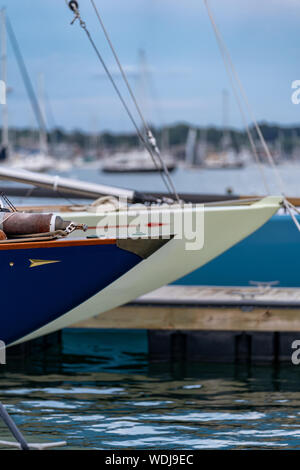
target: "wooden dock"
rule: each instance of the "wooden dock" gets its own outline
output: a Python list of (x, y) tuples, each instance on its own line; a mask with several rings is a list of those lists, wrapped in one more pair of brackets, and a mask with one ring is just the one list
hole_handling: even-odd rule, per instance
[(262, 285), (242, 288), (230, 287), (206, 287), (173, 285), (163, 287), (140, 298), (129, 304), (107, 312), (75, 325), (76, 327), (122, 329), (201, 330), (224, 331), (232, 330), (271, 331), (300, 331), (300, 289), (281, 288)]
[(116, 329), (142, 329), (148, 331), (149, 359), (159, 361), (188, 360), (223, 362), (290, 362), (293, 351), (292, 344), (294, 340), (300, 339), (300, 289), (281, 288), (262, 284), (243, 288), (229, 287), (167, 286), (146, 295), (127, 305), (105, 313), (73, 326), (83, 328)]

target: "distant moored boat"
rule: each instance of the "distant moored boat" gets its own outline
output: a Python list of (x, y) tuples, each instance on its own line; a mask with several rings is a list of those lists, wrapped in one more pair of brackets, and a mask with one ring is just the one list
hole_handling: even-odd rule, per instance
[[(135, 150), (134, 151), (121, 153), (116, 154), (106, 159), (103, 164), (101, 168), (102, 172), (117, 173), (128, 173), (159, 172), (163, 171), (162, 165), (158, 158), (154, 154), (153, 156), (154, 162), (149, 156), (148, 151)], [(161, 156), (169, 172), (171, 172), (175, 170), (177, 166), (175, 159), (170, 155), (166, 155), (162, 154)]]

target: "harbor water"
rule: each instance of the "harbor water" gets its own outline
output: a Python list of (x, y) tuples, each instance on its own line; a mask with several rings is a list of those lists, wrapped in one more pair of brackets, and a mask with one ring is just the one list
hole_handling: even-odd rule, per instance
[[(229, 190), (232, 194), (251, 195), (266, 195), (266, 189), (262, 175), (257, 165), (253, 164), (241, 169), (221, 169), (215, 170), (190, 168), (192, 169), (179, 168), (172, 173), (172, 178), (178, 192), (189, 193), (214, 194), (224, 194)], [(108, 174), (89, 169), (75, 169), (66, 176), (75, 177), (84, 180), (134, 189), (140, 191), (166, 191), (165, 187), (159, 175), (155, 174)], [(263, 173), (268, 185), (268, 189), (271, 194), (280, 194), (282, 188), (287, 196), (300, 196), (300, 187), (299, 183), (300, 173), (300, 163), (294, 163), (292, 164), (286, 163), (277, 166), (282, 184), (283, 188), (279, 187), (278, 177), (270, 166), (263, 166)]]
[[(241, 169), (229, 169), (225, 170), (221, 169), (216, 170), (179, 168), (172, 173), (172, 177), (177, 191), (182, 193), (207, 194), (227, 194), (228, 192), (239, 195), (266, 195), (268, 191), (264, 184), (264, 181), (261, 173), (256, 165), (250, 165)], [(104, 173), (93, 167), (89, 168), (75, 168), (67, 172), (62, 173), (52, 172), (66, 178), (72, 178), (90, 182), (149, 192), (165, 192), (166, 189), (159, 175), (154, 173), (148, 174), (129, 173), (117, 174)], [(300, 186), (299, 182), (300, 174), (300, 163), (295, 164), (283, 164), (278, 167), (281, 177), (285, 194), (291, 197), (300, 197)], [(268, 189), (271, 194), (279, 195), (283, 187), (279, 187), (278, 180), (273, 169), (268, 166), (264, 166), (263, 169), (265, 179), (268, 185)], [(49, 200), (23, 197), (24, 198), (11, 198), (15, 204), (50, 203), (53, 201)], [(55, 197), (55, 203), (71, 203), (78, 204), (78, 200), (72, 201), (72, 198), (65, 197), (60, 200)], [(5, 181), (3, 186), (10, 185), (23, 186), (17, 183), (9, 183)]]
[[(268, 366), (186, 363), (150, 363), (147, 356), (147, 334), (142, 331), (93, 331), (70, 329), (63, 332), (62, 351), (34, 355), (26, 360), (14, 360), (6, 366), (1, 366), (0, 397), (17, 423), (30, 441), (67, 440), (69, 449), (243, 449), (300, 449), (300, 366), (288, 365), (278, 367)], [(0, 421), (0, 433), (2, 440), (10, 437)]]

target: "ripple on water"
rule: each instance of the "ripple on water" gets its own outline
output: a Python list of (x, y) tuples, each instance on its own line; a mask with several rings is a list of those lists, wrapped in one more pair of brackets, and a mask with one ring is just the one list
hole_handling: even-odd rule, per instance
[[(55, 436), (55, 440), (67, 440), (70, 448), (75, 447), (106, 449), (120, 448), (149, 449), (157, 448), (172, 449), (195, 449), (300, 448), (299, 380), (296, 368), (283, 367), (277, 368), (261, 367), (191, 364), (181, 365), (171, 364), (148, 364), (145, 354), (146, 334), (141, 339), (136, 332), (132, 341), (129, 333), (120, 340), (117, 334), (110, 333), (109, 339), (102, 333), (93, 332), (91, 337), (84, 331), (76, 330), (73, 336), (72, 330), (68, 330), (65, 350), (70, 351), (53, 358), (49, 370), (38, 360), (30, 365), (30, 373), (24, 370), (24, 364), (18, 369), (0, 375), (0, 397), (25, 434), (33, 441), (37, 441), (39, 436)], [(83, 349), (81, 356), (79, 344), (89, 344), (89, 355), (88, 360)], [(0, 436), (5, 435), (4, 425), (0, 421)], [(105, 344), (104, 352), (100, 347)], [(108, 349), (113, 342), (113, 349)]]

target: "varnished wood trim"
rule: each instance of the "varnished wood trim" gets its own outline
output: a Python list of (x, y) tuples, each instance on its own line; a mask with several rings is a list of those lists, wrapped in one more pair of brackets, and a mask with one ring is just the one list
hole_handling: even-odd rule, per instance
[(116, 244), (116, 239), (78, 239), (74, 240), (70, 239), (64, 239), (62, 240), (58, 240), (48, 241), (21, 243), (0, 244), (0, 250), (4, 251), (9, 250), (14, 250), (40, 248), (67, 247), (76, 246), (84, 246), (107, 245), (112, 245)]

